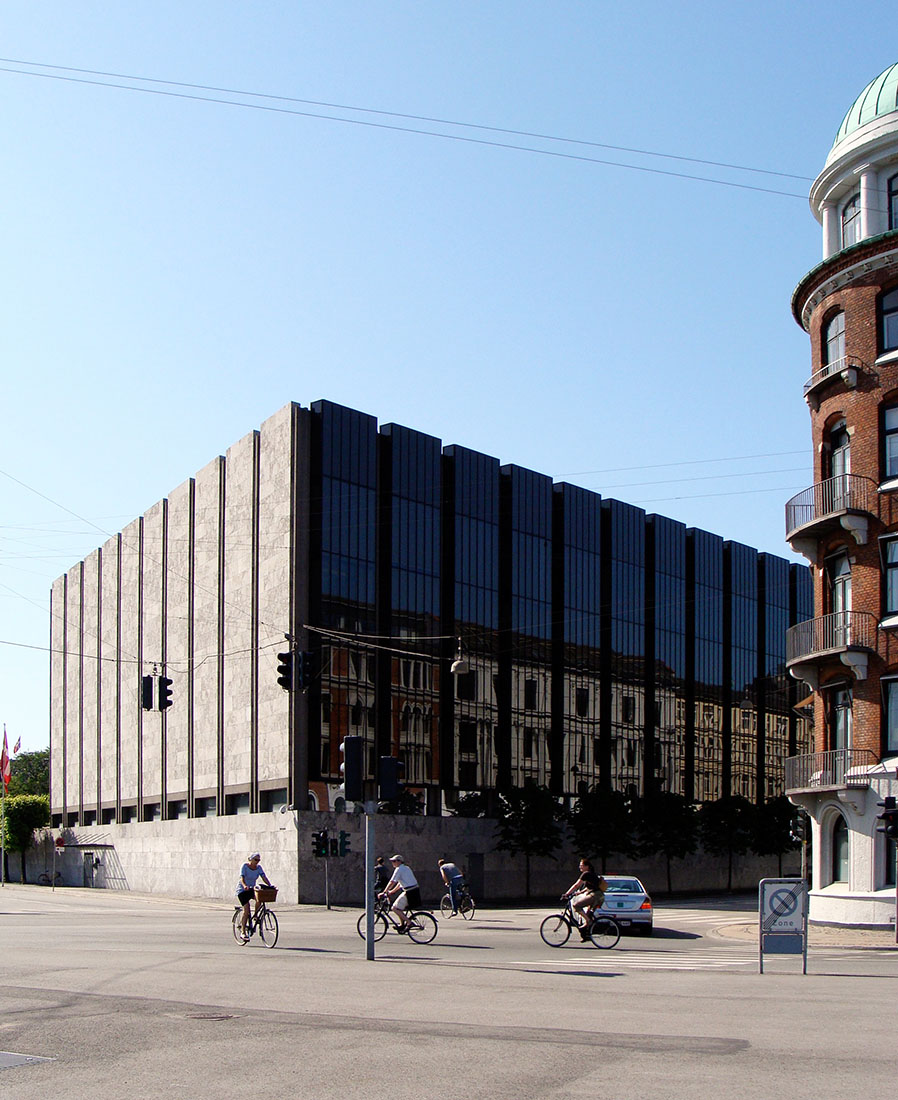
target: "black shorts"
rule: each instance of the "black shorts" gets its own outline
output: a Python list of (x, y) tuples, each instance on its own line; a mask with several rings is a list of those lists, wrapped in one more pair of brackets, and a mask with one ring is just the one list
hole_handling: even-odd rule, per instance
[(237, 897), (240, 905), (246, 905), (254, 896), (254, 889), (246, 889), (238, 892)]

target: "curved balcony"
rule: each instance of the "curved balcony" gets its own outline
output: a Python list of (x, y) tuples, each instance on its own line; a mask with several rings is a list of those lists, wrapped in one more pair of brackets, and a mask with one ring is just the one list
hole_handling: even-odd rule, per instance
[(877, 633), (877, 617), (869, 613), (856, 611), (840, 611), (802, 622), (788, 629), (786, 637), (787, 650), (786, 663), (790, 674), (797, 679), (804, 680), (815, 690), (819, 682), (819, 670), (821, 665), (836, 658), (849, 668), (858, 680), (866, 679), (869, 652), (875, 652)]
[(870, 750), (844, 748), (787, 758), (785, 762), (785, 787), (788, 794), (826, 789), (834, 790), (852, 788), (863, 788), (869, 786), (869, 772), (878, 762), (878, 758)]
[(866, 544), (868, 531), (868, 518), (878, 516), (879, 498), (876, 482), (862, 475), (841, 474), (815, 484), (790, 499), (786, 505), (786, 539), (796, 551), (814, 559), (816, 548), (816, 541), (834, 528), (840, 527), (850, 532), (858, 544)]
[(855, 356), (847, 355), (825, 365), (811, 376), (805, 383), (803, 389), (803, 395), (815, 412), (819, 405), (819, 391), (828, 384), (835, 381), (842, 381), (848, 389), (856, 387), (858, 374), (865, 369), (863, 362)]

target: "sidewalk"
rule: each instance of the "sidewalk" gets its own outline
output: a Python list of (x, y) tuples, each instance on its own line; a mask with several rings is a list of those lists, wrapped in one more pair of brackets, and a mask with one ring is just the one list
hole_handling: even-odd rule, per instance
[[(874, 929), (852, 928), (810, 924), (808, 930), (808, 947), (846, 947), (862, 949), (887, 949), (898, 950), (894, 928)], [(714, 936), (726, 939), (758, 941), (758, 924), (756, 920), (746, 924), (722, 926), (714, 930)]]

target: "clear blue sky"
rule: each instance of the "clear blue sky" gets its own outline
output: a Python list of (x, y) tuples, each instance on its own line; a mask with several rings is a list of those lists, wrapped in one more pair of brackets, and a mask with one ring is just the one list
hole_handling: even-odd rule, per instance
[[(0, 489), (0, 718), (28, 750), (48, 744), (48, 591), (53, 579), (287, 402), (328, 398), (557, 477), (785, 557), (783, 504), (812, 481), (809, 421), (801, 386), (810, 373), (808, 340), (790, 317), (790, 292), (821, 256), (821, 236), (805, 198), (846, 110), (865, 84), (895, 60), (893, 4), (870, 2), (847, 41), (844, 4), (570, 3), (238, 3), (70, 4), (4, 4), (3, 70), (2, 279), (3, 438)], [(334, 104), (337, 108), (142, 83), (186, 98), (74, 82), (136, 83), (25, 63), (98, 71)], [(672, 156), (753, 167), (798, 178), (725, 169)], [(575, 144), (474, 128), (470, 124), (599, 144)], [(388, 127), (437, 132), (474, 140), (452, 140)], [(470, 125), (455, 126), (394, 116), (422, 116)], [(724, 186), (666, 172), (769, 189)], [(668, 155), (623, 153), (607, 145)]]

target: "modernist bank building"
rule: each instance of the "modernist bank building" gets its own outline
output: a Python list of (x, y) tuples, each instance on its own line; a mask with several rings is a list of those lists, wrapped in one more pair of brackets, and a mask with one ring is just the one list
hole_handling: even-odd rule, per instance
[[(347, 733), (363, 736), (369, 777), (380, 756), (397, 755), (405, 764), (405, 780), (431, 818), (447, 814), (464, 795), (482, 794), (487, 811), (498, 794), (534, 779), (568, 802), (594, 786), (642, 795), (671, 790), (700, 802), (734, 793), (759, 802), (783, 792), (785, 759), (810, 752), (809, 724), (794, 708), (805, 688), (787, 674), (786, 631), (813, 616), (808, 568), (531, 471), (322, 400), (308, 407), (290, 403), (59, 578), (52, 587), (51, 796), (53, 825), (64, 829), (151, 830), (161, 822), (193, 824), (293, 808), (340, 811), (340, 744)], [(278, 658), (291, 644), (310, 659), (308, 688), (286, 692), (278, 683)], [(171, 706), (145, 710), (141, 689), (145, 677), (171, 680)], [(468, 672), (450, 671), (460, 649)]]
[(811, 416), (815, 483), (786, 505), (787, 538), (811, 563), (814, 591), (814, 616), (790, 629), (787, 660), (793, 675), (809, 684), (814, 710), (814, 751), (789, 761), (786, 786), (793, 801), (805, 807), (812, 816), (814, 843), (812, 919), (842, 923), (885, 925), (895, 921), (896, 845), (877, 830), (880, 800), (897, 795), (898, 735), (898, 65), (893, 65), (865, 87), (848, 111), (810, 194), (811, 209), (823, 228), (823, 260), (802, 279), (792, 298), (795, 318), (811, 337), (811, 372), (803, 388)]

